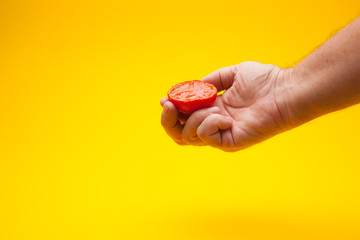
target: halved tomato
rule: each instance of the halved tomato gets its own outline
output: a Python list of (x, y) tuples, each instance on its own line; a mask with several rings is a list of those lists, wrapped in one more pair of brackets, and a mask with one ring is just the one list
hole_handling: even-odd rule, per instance
[(172, 87), (168, 92), (168, 97), (171, 102), (176, 106), (178, 110), (184, 113), (190, 114), (199, 109), (209, 107), (213, 104), (216, 99), (217, 95), (217, 91), (216, 87), (212, 84), (204, 82), (197, 80), (192, 81), (188, 81), (180, 83)]

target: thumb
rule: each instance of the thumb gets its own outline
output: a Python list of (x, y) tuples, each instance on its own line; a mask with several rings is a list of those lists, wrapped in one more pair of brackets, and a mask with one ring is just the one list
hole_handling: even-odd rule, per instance
[(230, 88), (233, 84), (236, 72), (236, 65), (232, 66), (231, 66), (220, 69), (217, 70), (203, 78), (201, 81), (207, 82), (212, 84), (216, 87), (219, 92), (223, 90)]

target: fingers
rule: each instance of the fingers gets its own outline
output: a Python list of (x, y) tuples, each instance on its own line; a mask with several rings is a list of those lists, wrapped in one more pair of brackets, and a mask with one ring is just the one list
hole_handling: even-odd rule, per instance
[(160, 102), (161, 106), (164, 106), (165, 102), (169, 101), (168, 100), (168, 98), (166, 97), (162, 97), (164, 98), (161, 98)]
[[(178, 119), (182, 125), (186, 122), (189, 117), (189, 115), (181, 112), (178, 112)], [(170, 100), (166, 97), (163, 98), (161, 98), (160, 102), (161, 106), (165, 107), (164, 106), (164, 104), (168, 101)]]
[(174, 141), (180, 145), (185, 145), (189, 144), (199, 146), (208, 145), (222, 149), (227, 148), (234, 146), (232, 139), (232, 135), (229, 130), (232, 126), (232, 119), (216, 113), (220, 111), (218, 107), (213, 107), (199, 110), (193, 113), (186, 122), (185, 126), (181, 125), (179, 118), (179, 112), (173, 104), (169, 101), (165, 101), (163, 104), (163, 111), (161, 117), (161, 123), (167, 133)]
[(210, 108), (202, 109), (195, 112), (188, 118), (182, 132), (182, 139), (189, 144), (195, 145), (196, 144), (197, 145), (201, 143), (201, 145), (204, 145), (202, 141), (197, 137), (197, 130), (201, 123), (209, 116), (214, 113), (218, 113), (220, 111), (218, 107), (212, 107)]
[(161, 117), (161, 123), (168, 135), (177, 143), (181, 145), (185, 145), (186, 144), (182, 139), (182, 133), (183, 127), (179, 121), (178, 122), (178, 117), (179, 113), (175, 106), (169, 101), (164, 101), (163, 104), (163, 111)]
[(222, 148), (227, 147), (232, 145), (231, 139), (231, 135), (227, 134), (227, 136), (230, 136), (230, 140), (228, 137), (225, 139), (223, 135), (222, 137), (222, 132), (231, 128), (232, 126), (232, 119), (218, 114), (212, 114), (206, 118), (200, 125), (197, 130), (197, 135), (202, 141), (208, 145), (218, 148)]
[(230, 88), (233, 84), (236, 72), (236, 66), (231, 66), (220, 69), (219, 69), (200, 80), (206, 82), (213, 84), (216, 87), (219, 92), (226, 89)]

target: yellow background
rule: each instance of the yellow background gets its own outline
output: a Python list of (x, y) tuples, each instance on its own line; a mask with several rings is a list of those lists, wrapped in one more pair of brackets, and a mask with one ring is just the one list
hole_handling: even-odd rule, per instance
[(327, 1), (261, 1), (51, 1), (0, 0), (0, 239), (125, 239), (187, 240), (198, 239), (240, 239), (244, 240), (267, 239), (360, 239), (360, 105), (328, 115), (248, 149), (235, 153), (225, 153), (215, 149), (177, 146), (165, 134), (160, 124), (161, 109), (159, 101), (171, 86), (181, 81), (198, 79), (219, 68), (249, 60), (275, 64), (282, 67), (290, 66), (304, 57), (359, 14), (360, 4), (359, 0)]

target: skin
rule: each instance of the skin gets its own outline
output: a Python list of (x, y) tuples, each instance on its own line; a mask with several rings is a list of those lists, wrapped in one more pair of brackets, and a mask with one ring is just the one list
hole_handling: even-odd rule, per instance
[(162, 98), (160, 102), (163, 107), (161, 118), (161, 123), (168, 135), (179, 145), (194, 145), (199, 146), (208, 145), (222, 150), (231, 152), (243, 149), (265, 140), (275, 135), (298, 126), (327, 113), (342, 109), (360, 102), (360, 18), (358, 18), (324, 44), (295, 67), (287, 69), (283, 69), (273, 65), (251, 62), (247, 62), (217, 70), (201, 80), (214, 84), (219, 91), (226, 90), (215, 102), (213, 107), (198, 110), (189, 116), (179, 113), (174, 105), (166, 98)]

